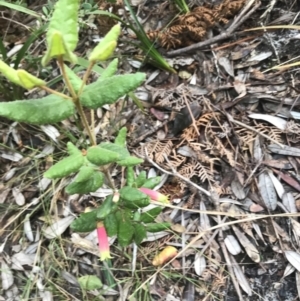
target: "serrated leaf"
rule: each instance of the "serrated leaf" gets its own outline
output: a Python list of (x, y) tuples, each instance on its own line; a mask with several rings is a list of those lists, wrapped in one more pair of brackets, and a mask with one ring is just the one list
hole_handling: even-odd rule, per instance
[(87, 151), (87, 159), (92, 163), (99, 166), (99, 165), (103, 165), (115, 162), (120, 159), (120, 155), (116, 152), (108, 150), (104, 148), (97, 146), (91, 146), (93, 147), (89, 147)]
[(91, 275), (86, 275), (79, 278), (78, 279), (79, 284), (81, 288), (81, 289), (86, 290), (91, 290), (100, 289), (103, 285), (101, 281), (97, 276)]
[(95, 172), (90, 179), (84, 182), (78, 182), (80, 183), (74, 182), (70, 183), (66, 188), (66, 192), (71, 195), (74, 194), (78, 193), (81, 194), (92, 192), (94, 192), (102, 186), (104, 181), (104, 175), (100, 172)]
[(113, 214), (109, 214), (104, 220), (104, 225), (108, 235), (110, 237), (117, 235), (118, 227), (118, 221), (115, 215), (112, 213)]
[(112, 76), (116, 73), (118, 66), (118, 60), (116, 57), (114, 60), (110, 62), (110, 63), (102, 73), (98, 80), (96, 81), (100, 81), (106, 78), (108, 78)]
[(111, 104), (117, 101), (121, 97), (130, 91), (134, 90), (142, 84), (146, 77), (144, 73), (136, 73), (134, 74), (118, 75), (107, 78), (88, 85), (84, 88), (82, 93), (80, 97), (80, 101), (82, 105), (89, 108), (94, 109), (101, 107), (106, 104)]
[(115, 139), (114, 144), (118, 145), (122, 147), (125, 147), (126, 145), (126, 141), (127, 129), (128, 128), (124, 127), (120, 129), (116, 138)]
[(130, 156), (125, 159), (117, 161), (117, 164), (121, 166), (127, 167), (134, 166), (140, 164), (144, 162), (144, 160), (133, 156)]
[(96, 172), (93, 167), (89, 166), (82, 166), (79, 171), (75, 179), (73, 181), (78, 183), (88, 181), (93, 175)]
[[(50, 21), (46, 38), (48, 46), (47, 48), (47, 52), (51, 51), (51, 47), (53, 47), (53, 36), (57, 34), (57, 32), (60, 33), (63, 38), (63, 42), (68, 52), (66, 57), (63, 59), (70, 59), (70, 52), (74, 51), (77, 45), (78, 41), (78, 20), (79, 0), (60, 0), (56, 2), (53, 14)], [(44, 61), (47, 63), (47, 60)], [(58, 44), (55, 46), (59, 46)]]
[(83, 164), (84, 160), (84, 158), (82, 154), (77, 154), (65, 158), (60, 161), (47, 170), (44, 174), (44, 177), (51, 179), (63, 178), (64, 177), (70, 175), (70, 174), (78, 171)]
[(164, 231), (168, 230), (171, 226), (171, 224), (169, 223), (155, 223), (151, 224), (146, 224), (146, 230), (149, 232), (153, 232), (153, 233), (157, 232)]
[(82, 84), (82, 79), (79, 77), (78, 77), (76, 73), (66, 65), (64, 65), (65, 70), (71, 84), (73, 88), (76, 93), (78, 92)]
[(140, 219), (141, 222), (148, 223), (152, 223), (158, 215), (162, 212), (163, 208), (161, 207), (156, 207), (142, 213)]
[(268, 173), (264, 172), (259, 175), (258, 183), (258, 187), (262, 198), (266, 207), (270, 210), (275, 210), (277, 206), (277, 194), (271, 179)]
[(96, 210), (92, 210), (94, 211), (83, 213), (81, 213), (79, 217), (75, 220), (74, 220), (70, 226), (73, 231), (80, 232), (90, 232), (96, 229), (97, 221), (97, 217), (96, 219), (97, 214)]
[(53, 123), (61, 121), (73, 115), (75, 107), (72, 101), (60, 97), (55, 95), (50, 95), (43, 98), (38, 99), (22, 100), (18, 100), (10, 102), (0, 102), (0, 116), (8, 118), (15, 121), (41, 125)]
[(143, 240), (143, 239), (147, 237), (147, 233), (145, 228), (146, 227), (141, 224), (135, 224), (134, 227), (134, 240), (137, 245), (139, 245)]
[(152, 189), (156, 187), (160, 182), (161, 181), (161, 177), (157, 176), (159, 177), (156, 177), (150, 178), (143, 183), (142, 187)]
[(130, 154), (128, 150), (126, 148), (119, 145), (112, 143), (106, 142), (104, 143), (100, 143), (98, 146), (102, 148), (106, 149), (119, 154), (119, 160), (123, 160), (130, 156)]

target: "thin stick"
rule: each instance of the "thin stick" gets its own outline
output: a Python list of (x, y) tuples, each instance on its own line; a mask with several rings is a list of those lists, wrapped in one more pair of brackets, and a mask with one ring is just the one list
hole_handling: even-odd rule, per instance
[(190, 106), (188, 102), (185, 94), (183, 90), (183, 95), (185, 103), (188, 109), (190, 116), (192, 120), (192, 124), (198, 136), (200, 136), (199, 130), (198, 130), (194, 116), (191, 110)]

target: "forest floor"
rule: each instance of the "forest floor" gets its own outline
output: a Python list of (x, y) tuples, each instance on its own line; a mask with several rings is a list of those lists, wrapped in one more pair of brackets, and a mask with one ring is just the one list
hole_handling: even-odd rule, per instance
[[(123, 27), (115, 57), (119, 57), (119, 73), (142, 71), (147, 74), (146, 82), (134, 92), (144, 109), (137, 107), (130, 97), (125, 97), (115, 104), (96, 110), (94, 121), (89, 110), (85, 112), (89, 122), (93, 121), (98, 141), (112, 141), (121, 127), (126, 126), (128, 131), (128, 148), (131, 153), (144, 158), (145, 162), (136, 172), (146, 169), (148, 177), (163, 176), (158, 191), (170, 196), (170, 203), (158, 218), (173, 223), (170, 230), (148, 235), (140, 246), (119, 247), (115, 237), (110, 238), (112, 259), (109, 269), (116, 285), (110, 287), (107, 278), (107, 268), (99, 260), (95, 232), (84, 234), (75, 233), (67, 226), (87, 207), (96, 207), (112, 190), (103, 185), (96, 193), (69, 196), (64, 191), (68, 178), (54, 183), (43, 178), (43, 172), (63, 155), (70, 137), (80, 143), (87, 138), (73, 118), (52, 126), (33, 126), (0, 118), (0, 253), (1, 269), (0, 300), (131, 300), (204, 301), (214, 300), (285, 301), (300, 300), (300, 225), (299, 221), (300, 201), (300, 71), (300, 2), (293, 0), (230, 1), (226, 0), (206, 1), (196, 0), (188, 2), (191, 12), (181, 15), (172, 1), (153, 0), (149, 1), (132, 0), (132, 7), (155, 46), (175, 71), (171, 72), (157, 68), (155, 62), (136, 46), (138, 42), (132, 30)], [(35, 17), (0, 6), (0, 36), (7, 52), (19, 51), (32, 32), (46, 23), (55, 1), (30, 1), (28, 8), (43, 16), (41, 24)], [(87, 3), (80, 11), (80, 40), (76, 53), (84, 58), (116, 21), (95, 13), (100, 9), (109, 10), (128, 22), (134, 22), (121, 0), (114, 4), (103, 1), (81, 1)], [(30, 46), (19, 65), (46, 80), (55, 89), (63, 89), (58, 67), (54, 63), (45, 68), (41, 67), (40, 60), (45, 50), (43, 41), (46, 35), (42, 34)], [(159, 268), (152, 265), (153, 258), (167, 245), (178, 248), (178, 256)], [(24, 92), (1, 81), (10, 93), (0, 95), (0, 101), (37, 97), (37, 91)], [(78, 284), (78, 276), (97, 275), (104, 285), (102, 289), (83, 291)], [(116, 186), (120, 187), (123, 175), (121, 170), (114, 169), (111, 174)], [(60, 228), (60, 235), (52, 237), (46, 234), (49, 226)], [(298, 25), (293, 28), (284, 28), (284, 25)], [(8, 58), (14, 63), (15, 54)]]

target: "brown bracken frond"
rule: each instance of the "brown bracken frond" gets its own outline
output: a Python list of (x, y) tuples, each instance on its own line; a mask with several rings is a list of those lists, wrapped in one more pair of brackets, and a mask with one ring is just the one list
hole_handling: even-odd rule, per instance
[(225, 0), (220, 4), (212, 7), (200, 6), (195, 8), (191, 11), (174, 19), (170, 27), (160, 31), (158, 30), (146, 33), (150, 40), (158, 40), (161, 46), (167, 49), (187, 46), (200, 41), (205, 37), (207, 30), (215, 26), (219, 23), (227, 24), (229, 22), (228, 18), (234, 16), (242, 7), (247, 0)]

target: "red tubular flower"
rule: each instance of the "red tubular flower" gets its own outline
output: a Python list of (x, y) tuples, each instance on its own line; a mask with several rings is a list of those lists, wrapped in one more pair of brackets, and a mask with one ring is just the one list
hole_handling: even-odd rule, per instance
[(103, 224), (103, 222), (98, 222), (97, 225), (97, 231), (98, 241), (100, 253), (100, 260), (103, 261), (111, 258), (109, 248), (109, 244), (107, 235), (106, 230)]
[(147, 188), (142, 187), (138, 189), (140, 190), (140, 191), (149, 196), (152, 200), (160, 202), (165, 204), (169, 203), (168, 197), (167, 196), (162, 194), (158, 192)]

